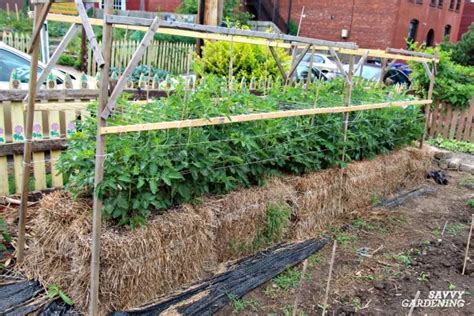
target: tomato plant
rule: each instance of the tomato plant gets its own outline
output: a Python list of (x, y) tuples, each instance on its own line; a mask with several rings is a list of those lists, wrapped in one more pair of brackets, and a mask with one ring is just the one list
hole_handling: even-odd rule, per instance
[[(225, 193), (236, 188), (263, 184), (266, 176), (290, 173), (300, 174), (342, 164), (343, 139), (341, 126), (343, 122), (341, 113), (310, 116), (191, 128), (118, 134), (107, 136), (106, 145), (105, 178), (98, 188), (98, 193), (104, 202), (104, 215), (123, 224), (134, 226), (143, 224), (152, 210), (164, 210), (174, 205), (191, 201), (205, 194)], [(117, 106), (117, 112), (109, 121), (109, 125), (123, 125), (231, 115), (316, 107), (343, 106), (342, 90), (344, 83), (340, 80), (312, 85), (307, 91), (298, 87), (283, 87), (277, 81), (264, 97), (253, 94), (247, 90), (229, 91), (224, 81), (209, 75), (199, 88), (192, 93), (185, 91), (184, 84), (179, 84), (172, 95), (144, 105), (121, 100)], [(419, 138), (423, 130), (423, 124), (418, 107), (410, 106), (406, 108), (391, 108), (350, 113), (346, 155), (349, 160), (359, 160), (392, 150)], [(70, 177), (66, 188), (75, 194), (93, 194), (96, 123), (93, 116), (79, 123), (79, 131), (70, 138), (68, 148), (62, 155), (58, 164), (60, 171)], [(364, 81), (355, 81), (353, 104), (412, 99), (395, 88), (375, 88)], [(94, 113), (96, 105), (92, 104), (90, 110)]]

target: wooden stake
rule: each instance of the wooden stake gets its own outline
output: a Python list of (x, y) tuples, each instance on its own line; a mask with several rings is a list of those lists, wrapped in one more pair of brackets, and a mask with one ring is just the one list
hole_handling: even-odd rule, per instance
[(298, 307), (300, 292), (301, 294), (301, 289), (303, 285), (303, 280), (304, 280), (308, 264), (308, 259), (305, 259), (303, 263), (303, 266), (301, 275), (299, 283), (299, 287), (296, 295), (293, 307), (292, 316), (296, 316), (297, 311)]
[(20, 19), (19, 14), (18, 5), (17, 3), (13, 4), (15, 5), (16, 18), (18, 22)]
[(412, 305), (408, 314), (408, 316), (412, 316), (416, 303), (420, 295), (420, 291), (417, 291), (417, 292), (413, 301), (413, 305)]
[(124, 72), (119, 79), (110, 97), (104, 110), (100, 112), (103, 119), (107, 119), (114, 111), (116, 102), (118, 98), (122, 92), (129, 77), (138, 64), (144, 53), (154, 36), (159, 26), (160, 22), (160, 18), (156, 17), (154, 21), (138, 46)]
[[(433, 95), (433, 91), (435, 82), (436, 70), (436, 63), (433, 62), (431, 72), (429, 69), (428, 65), (425, 63), (423, 63), (426, 72), (430, 79), (430, 82), (428, 92), (428, 97), (431, 101)], [(423, 146), (424, 140), (426, 137), (428, 128), (429, 120), (429, 116), (430, 112), (431, 104), (426, 104), (424, 109), (425, 113), (425, 121), (423, 134), (421, 139), (420, 140), (420, 148), (424, 147)]]
[[(33, 51), (37, 45), (36, 45), (39, 39), (40, 33), (45, 21), (52, 3), (53, 2), (47, 2), (46, 4), (42, 5), (41, 6), (41, 11), (39, 12), (35, 18), (34, 25), (33, 33), (30, 42), (28, 50), (28, 54), (33, 54)], [(35, 12), (37, 11), (35, 6)]]
[(470, 229), (467, 242), (465, 254), (463, 266), (462, 273), (463, 276), (465, 274), (465, 270), (466, 268), (469, 251), (470, 243), (471, 238), (474, 225), (474, 214), (472, 214), (471, 223)]
[[(34, 117), (36, 89), (37, 81), (37, 74), (39, 54), (39, 42), (34, 40), (31, 55), (31, 63), (28, 93), (28, 101), (26, 117), (25, 136), (23, 160), (23, 167), (21, 191), (21, 203), (19, 213), (17, 252), (17, 262), (21, 263), (24, 258), (25, 237), (26, 215), (28, 204), (28, 188), (30, 172), (32, 140), (32, 133)], [(49, 8), (48, 5), (36, 5), (34, 10), (35, 14), (34, 23), (34, 32), (39, 32), (43, 24), (38, 22), (41, 18), (41, 14), (46, 14), (44, 10), (45, 8)]]
[(324, 298), (323, 303), (323, 307), (322, 316), (324, 316), (326, 313), (327, 305), (329, 296), (330, 284), (332, 277), (333, 265), (334, 265), (336, 250), (337, 246), (337, 242), (335, 239), (334, 241), (330, 263), (329, 271), (326, 289)]
[[(100, 265), (100, 249), (101, 223), (102, 201), (98, 195), (97, 186), (103, 181), (104, 173), (105, 151), (105, 136), (99, 133), (101, 129), (106, 126), (106, 121), (99, 115), (97, 115), (96, 155), (95, 160), (95, 175), (94, 184), (93, 207), (92, 247), (91, 260), (91, 277), (89, 309), (89, 315), (94, 316), (99, 315), (99, 287)], [(101, 70), (101, 79), (99, 99), (99, 106), (98, 113), (104, 110), (108, 100), (109, 78), (109, 71), (111, 59), (112, 37), (112, 25), (106, 23), (104, 18), (103, 31), (102, 54), (104, 58), (104, 65)], [(111, 14), (113, 10), (113, 0), (105, 0), (104, 7), (104, 17), (108, 14)]]

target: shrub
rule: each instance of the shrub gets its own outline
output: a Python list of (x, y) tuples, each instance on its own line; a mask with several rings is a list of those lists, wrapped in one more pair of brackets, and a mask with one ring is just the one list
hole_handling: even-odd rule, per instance
[[(98, 186), (98, 194), (103, 200), (105, 217), (133, 226), (143, 223), (152, 210), (163, 210), (177, 204), (190, 201), (207, 193), (224, 193), (236, 188), (263, 184), (266, 176), (287, 173), (299, 174), (341, 164), (343, 141), (341, 132), (342, 114), (326, 114), (309, 117), (301, 117), (192, 128), (113, 135), (107, 136), (104, 181)], [(218, 77), (209, 76), (195, 93), (188, 94), (181, 83), (170, 96), (145, 105), (131, 104), (123, 99), (117, 106), (117, 114), (108, 120), (110, 125), (138, 124), (186, 119), (234, 115), (247, 113), (306, 108), (342, 105), (342, 80), (316, 84), (306, 93), (301, 88), (283, 87), (276, 83), (266, 97), (259, 97), (244, 90), (231, 92)], [(392, 150), (419, 138), (423, 129), (418, 107), (399, 108), (356, 112), (351, 114), (346, 151), (348, 159), (362, 159)], [(62, 155), (58, 163), (59, 171), (69, 176), (66, 188), (75, 194), (83, 193), (91, 195), (94, 181), (94, 164), (96, 123), (93, 117), (79, 124), (80, 130), (69, 139), (68, 149)], [(356, 81), (354, 89), (354, 104), (391, 100), (407, 99), (405, 95), (390, 88), (379, 91), (364, 85), (362, 81)], [(96, 104), (91, 104), (91, 111), (95, 111)]]
[[(272, 76), (275, 78), (281, 76), (277, 65), (268, 48), (260, 45), (256, 45), (222, 41), (212, 42), (206, 41), (202, 51), (202, 58), (197, 57), (195, 63), (195, 71), (203, 75), (206, 74), (213, 74), (222, 77), (229, 77), (229, 70), (231, 49), (233, 45), (232, 52), (233, 75), (237, 81), (245, 78), (248, 80), (253, 77), (258, 78)], [(285, 63), (291, 59), (284, 49), (276, 48), (281, 63)]]
[[(435, 102), (445, 102), (450, 104), (457, 108), (463, 108), (468, 106), (470, 99), (474, 97), (474, 68), (460, 65), (453, 62), (452, 57), (452, 52), (441, 50), (438, 46), (436, 49), (428, 48), (424, 51), (431, 54), (438, 53), (440, 60), (437, 69), (435, 85), (433, 92), (433, 98)], [(412, 74), (413, 86), (416, 92), (421, 95), (426, 96), (430, 81), (424, 70), (423, 64), (414, 62), (410, 64), (412, 68)]]

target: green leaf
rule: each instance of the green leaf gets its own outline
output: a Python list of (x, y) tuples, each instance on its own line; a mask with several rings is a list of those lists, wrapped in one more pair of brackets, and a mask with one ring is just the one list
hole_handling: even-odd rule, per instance
[(65, 304), (66, 303), (68, 305), (73, 305), (73, 302), (71, 298), (66, 294), (62, 291), (59, 291), (59, 295)]
[(159, 190), (158, 189), (156, 181), (151, 180), (149, 183), (150, 190), (153, 194), (157, 194), (155, 193)]

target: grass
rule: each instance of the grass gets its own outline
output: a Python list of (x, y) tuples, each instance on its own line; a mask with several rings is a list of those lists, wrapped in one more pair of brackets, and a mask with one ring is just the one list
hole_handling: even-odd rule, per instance
[(452, 236), (456, 236), (462, 233), (466, 230), (467, 230), (468, 226), (464, 224), (460, 223), (455, 223), (451, 224), (448, 224), (446, 227), (446, 233)]
[(291, 209), (286, 204), (282, 205), (276, 204), (271, 204), (267, 206), (265, 224), (265, 226), (258, 232), (256, 237), (250, 242), (232, 240), (229, 245), (233, 253), (237, 255), (251, 254), (258, 250), (282, 240), (288, 230), (290, 223)]
[(471, 208), (474, 208), (474, 198), (472, 198), (468, 200), (467, 205), (468, 206)]
[(393, 258), (398, 262), (406, 266), (410, 266), (411, 265), (413, 260), (409, 254), (401, 253), (403, 254), (394, 255)]
[[(13, 174), (10, 174), (8, 177), (9, 193), (11, 194), (16, 194), (15, 178)], [(35, 191), (35, 180), (34, 176), (30, 176), (28, 185), (28, 189), (30, 192)], [(52, 175), (50, 174), (46, 174), (46, 186), (49, 188), (53, 187), (52, 186)]]
[(458, 184), (459, 186), (468, 187), (474, 187), (474, 176), (471, 176), (464, 178), (460, 180)]
[(240, 299), (236, 296), (233, 294), (228, 294), (228, 298), (230, 299), (231, 304), (233, 308), (233, 312), (235, 313), (239, 313), (245, 310), (250, 308), (252, 311), (257, 312), (259, 307), (259, 303), (257, 301), (253, 300), (249, 300), (241, 298)]
[(343, 247), (348, 247), (352, 245), (357, 239), (357, 237), (353, 235), (346, 232), (340, 232), (335, 238), (339, 244)]
[(279, 289), (285, 291), (287, 291), (291, 289), (296, 288), (299, 286), (299, 282), (301, 278), (301, 273), (303, 273), (296, 268), (294, 267), (288, 269), (283, 273), (272, 279), (273, 284)]
[(373, 231), (381, 233), (386, 233), (387, 231), (382, 222), (376, 221), (375, 220), (367, 221), (360, 217), (358, 217), (352, 222), (352, 226), (358, 229), (369, 231)]

